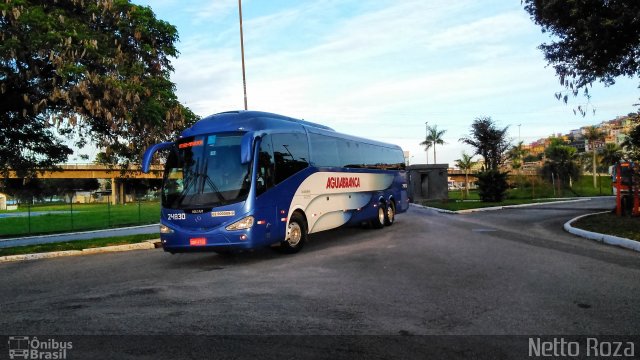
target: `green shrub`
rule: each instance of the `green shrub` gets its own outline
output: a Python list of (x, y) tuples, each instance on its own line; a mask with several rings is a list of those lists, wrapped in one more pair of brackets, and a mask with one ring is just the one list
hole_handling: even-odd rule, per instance
[(480, 198), (483, 202), (501, 202), (505, 196), (508, 188), (507, 177), (508, 173), (497, 170), (487, 170), (477, 174), (478, 180), (478, 190)]

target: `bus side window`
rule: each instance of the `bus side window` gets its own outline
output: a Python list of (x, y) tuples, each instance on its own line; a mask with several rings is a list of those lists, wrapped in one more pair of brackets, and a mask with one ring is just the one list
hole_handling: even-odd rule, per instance
[(309, 137), (311, 150), (313, 155), (313, 159), (314, 166), (323, 167), (343, 167), (340, 158), (342, 154), (339, 154), (338, 141), (336, 138), (321, 135), (313, 133), (310, 133)]
[(262, 138), (260, 145), (258, 164), (258, 172), (256, 178), (256, 195), (259, 195), (274, 186), (274, 165), (271, 138), (268, 134)]
[(272, 134), (273, 151), (275, 163), (275, 183), (278, 184), (298, 172), (309, 166), (309, 155), (307, 138), (305, 134), (299, 133), (291, 133), (287, 134)]

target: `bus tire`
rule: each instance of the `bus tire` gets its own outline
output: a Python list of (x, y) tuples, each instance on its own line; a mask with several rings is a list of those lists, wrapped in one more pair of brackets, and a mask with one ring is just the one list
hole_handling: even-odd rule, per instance
[(292, 214), (288, 227), (287, 232), (285, 240), (280, 243), (280, 247), (277, 249), (281, 252), (291, 254), (296, 253), (300, 251), (304, 245), (307, 239), (307, 225), (305, 220), (303, 216), (299, 213)]
[(373, 219), (371, 221), (371, 226), (375, 229), (379, 229), (384, 227), (386, 219), (386, 208), (383, 203), (379, 203), (377, 207), (377, 216)]
[(395, 206), (393, 201), (390, 201), (388, 206), (386, 210), (384, 223), (386, 226), (390, 226), (394, 224), (395, 218)]

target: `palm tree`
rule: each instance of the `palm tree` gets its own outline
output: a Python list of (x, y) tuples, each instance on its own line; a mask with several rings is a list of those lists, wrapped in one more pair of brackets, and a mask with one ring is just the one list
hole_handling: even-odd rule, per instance
[(475, 148), (475, 154), (480, 155), (484, 161), (483, 170), (498, 170), (504, 161), (506, 153), (510, 146), (506, 135), (508, 128), (499, 129), (490, 117), (480, 117), (475, 119), (469, 137), (462, 138), (458, 140)]
[(523, 162), (522, 160), (524, 156), (525, 156), (527, 152), (528, 151), (524, 149), (524, 145), (522, 140), (518, 144), (513, 146), (508, 152), (508, 157), (511, 159), (512, 163), (512, 168), (515, 170), (520, 170), (522, 166)]
[(426, 160), (427, 165), (428, 163), (428, 152), (432, 145), (432, 144), (428, 139), (424, 139), (426, 140), (422, 142), (419, 144), (425, 146)]
[(436, 145), (442, 145), (445, 143), (442, 137), (447, 130), (438, 130), (436, 125), (433, 127), (427, 127), (427, 135), (425, 141), (420, 144), (425, 146), (427, 151), (431, 147), (433, 147), (434, 157), (434, 165), (436, 162)]
[(586, 128), (586, 131), (584, 135), (588, 142), (592, 150), (592, 167), (593, 185), (595, 189), (597, 187), (596, 174), (596, 150), (595, 143), (604, 139), (604, 135), (598, 127), (594, 126), (589, 126), (591, 127)]
[(468, 179), (469, 171), (479, 162), (473, 160), (473, 156), (468, 154), (463, 151), (460, 159), (455, 160), (455, 163), (458, 168), (465, 171), (465, 184), (466, 196), (469, 197), (469, 183)]
[(561, 191), (563, 183), (568, 183), (571, 187), (571, 180), (577, 178), (580, 174), (580, 166), (576, 163), (577, 155), (577, 150), (573, 147), (560, 144), (554, 144), (545, 149), (546, 156), (546, 160), (543, 166), (542, 171), (543, 176), (547, 177), (550, 176), (554, 177), (557, 176), (558, 182), (558, 190)]
[(622, 159), (623, 154), (621, 147), (614, 143), (607, 143), (604, 148), (602, 152), (602, 156), (601, 163), (604, 167), (607, 167), (613, 165)]
[(508, 186), (507, 181), (507, 172), (500, 172), (500, 166), (504, 163), (506, 153), (510, 146), (506, 136), (508, 128), (498, 129), (490, 117), (478, 117), (474, 121), (471, 127), (470, 136), (459, 140), (464, 143), (470, 145), (475, 148), (475, 154), (480, 155), (484, 160), (482, 171), (477, 174), (478, 180), (479, 194), (483, 202), (501, 202), (505, 195)]

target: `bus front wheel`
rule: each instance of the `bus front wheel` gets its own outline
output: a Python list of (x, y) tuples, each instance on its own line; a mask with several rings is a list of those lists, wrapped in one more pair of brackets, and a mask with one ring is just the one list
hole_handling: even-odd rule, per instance
[(296, 253), (300, 251), (304, 245), (307, 239), (307, 229), (306, 222), (303, 216), (298, 213), (294, 213), (291, 218), (287, 230), (287, 234), (285, 240), (281, 242), (279, 249), (281, 252), (288, 253)]

